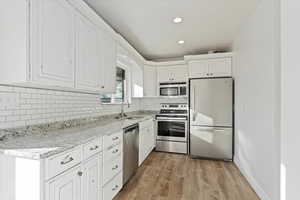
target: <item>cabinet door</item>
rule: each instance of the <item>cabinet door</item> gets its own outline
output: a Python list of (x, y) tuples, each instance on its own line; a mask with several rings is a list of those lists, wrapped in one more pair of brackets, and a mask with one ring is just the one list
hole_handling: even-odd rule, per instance
[(79, 166), (76, 168), (71, 170), (63, 175), (62, 175), (46, 184), (47, 186), (47, 191), (46, 200), (80, 200), (81, 198), (81, 177), (77, 174), (80, 170)]
[(198, 78), (205, 77), (209, 76), (208, 67), (209, 69), (209, 61), (207, 60), (202, 60), (198, 61), (193, 61), (189, 62), (188, 66), (189, 70), (189, 77), (192, 78)]
[(173, 73), (172, 70), (168, 67), (164, 66), (162, 67), (158, 67), (157, 71), (158, 81), (159, 83), (164, 82), (168, 82), (173, 81), (174, 75), (171, 74)]
[(156, 140), (156, 136), (155, 131), (154, 122), (153, 125), (148, 128), (149, 140), (150, 145), (149, 143), (150, 152), (155, 146)]
[(150, 66), (144, 66), (144, 96), (158, 96), (157, 90), (158, 86), (157, 77), (157, 71), (156, 67)]
[(148, 157), (148, 156), (151, 152), (152, 150), (155, 146), (155, 135), (153, 123), (151, 126), (147, 127), (147, 134), (146, 143), (147, 141), (146, 148), (146, 157)]
[(33, 27), (32, 31), (34, 40), (32, 44), (33, 50), (32, 78), (34, 82), (50, 85), (69, 87), (74, 87), (74, 34), (75, 33), (74, 26), (74, 10), (66, 0), (41, 0), (39, 1), (34, 1), (32, 5), (33, 9), (33, 17), (32, 21)]
[(171, 81), (178, 82), (186, 82), (188, 78), (188, 70), (186, 66), (184, 65), (180, 65), (176, 66), (168, 67), (168, 69), (171, 73), (170, 77), (171, 79)]
[(100, 32), (99, 28), (88, 19), (83, 16), (78, 14), (76, 19), (77, 45), (77, 57), (76, 80), (76, 84), (77, 88), (81, 89), (85, 89), (98, 91), (100, 89), (99, 82), (101, 78), (100, 76), (101, 60), (100, 37)]
[(231, 76), (231, 58), (222, 58), (218, 59), (211, 59), (209, 62), (209, 76), (218, 77), (227, 76)]
[(132, 97), (143, 97), (144, 90), (143, 81), (143, 71), (141, 67), (135, 62), (134, 61), (131, 67), (131, 71), (132, 75), (131, 74), (132, 80)]
[(101, 181), (102, 177), (101, 176), (102, 168), (102, 164), (101, 164), (99, 155), (97, 155), (83, 165), (83, 179), (82, 183), (83, 193), (83, 200), (97, 200), (102, 199), (102, 185)]
[(116, 87), (116, 45), (115, 40), (105, 33), (103, 33), (102, 36), (102, 62), (103, 60), (101, 67), (101, 81), (100, 79), (101, 92), (106, 93), (115, 93)]
[(139, 133), (139, 166), (141, 165), (146, 158), (147, 144), (148, 140), (147, 142), (147, 128), (143, 128), (145, 129), (141, 129)]

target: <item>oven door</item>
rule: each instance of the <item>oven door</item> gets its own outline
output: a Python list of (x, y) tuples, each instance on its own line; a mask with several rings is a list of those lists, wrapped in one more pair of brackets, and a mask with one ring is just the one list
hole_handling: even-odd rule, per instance
[(163, 119), (159, 118), (158, 120), (157, 118), (157, 140), (173, 141), (180, 142), (187, 142), (187, 120), (185, 119), (181, 120), (177, 119)]
[(160, 96), (179, 96), (179, 88), (177, 87), (160, 87)]

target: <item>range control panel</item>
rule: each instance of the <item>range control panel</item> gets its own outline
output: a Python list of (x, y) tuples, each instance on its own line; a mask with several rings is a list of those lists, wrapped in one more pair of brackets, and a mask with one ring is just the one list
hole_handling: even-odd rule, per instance
[(186, 110), (188, 109), (188, 105), (185, 103), (172, 103), (174, 104), (166, 103), (162, 103), (160, 107), (162, 111), (163, 110)]

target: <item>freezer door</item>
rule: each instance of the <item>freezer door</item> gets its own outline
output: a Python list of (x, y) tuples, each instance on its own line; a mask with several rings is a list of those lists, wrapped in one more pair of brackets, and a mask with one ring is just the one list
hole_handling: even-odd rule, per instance
[(232, 78), (217, 78), (215, 79), (201, 79), (191, 80), (190, 85), (190, 125), (209, 126), (232, 127), (233, 101), (233, 82)]
[(192, 157), (198, 157), (218, 159), (228, 160), (232, 160), (233, 154), (233, 137), (232, 128), (218, 128), (210, 127), (192, 126), (190, 136), (190, 153)]

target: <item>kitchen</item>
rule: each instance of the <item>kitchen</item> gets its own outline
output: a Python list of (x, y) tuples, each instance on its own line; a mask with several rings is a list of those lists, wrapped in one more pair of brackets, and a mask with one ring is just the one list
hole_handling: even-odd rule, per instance
[(296, 184), (300, 165), (295, 155), (299, 147), (297, 135), (284, 133), (297, 131), (298, 96), (290, 89), (297, 85), (298, 68), (288, 68), (298, 56), (287, 51), (291, 48), (297, 50), (298, 33), (297, 24), (298, 6), (280, 0), (234, 1), (193, 1), (189, 2), (167, 1), (160, 2), (140, 1), (125, 2), (94, 0), (3, 0), (0, 11), (0, 200), (96, 200), (157, 199), (282, 200), (298, 200)]

